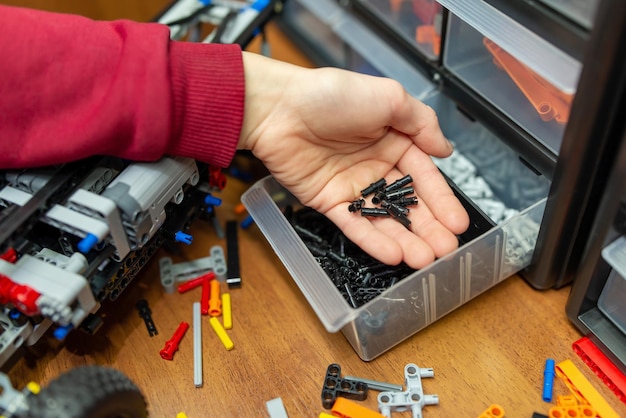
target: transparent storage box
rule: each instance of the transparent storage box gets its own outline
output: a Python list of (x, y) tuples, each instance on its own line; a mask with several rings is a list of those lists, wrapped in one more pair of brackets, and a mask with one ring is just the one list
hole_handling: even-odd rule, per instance
[(604, 314), (608, 318), (620, 329), (623, 334), (626, 334), (626, 238), (622, 236), (604, 249), (602, 253), (604, 260), (613, 268), (598, 300), (598, 307)]
[(388, 28), (403, 38), (406, 42), (414, 47), (429, 59), (434, 60), (440, 56), (442, 17), (442, 7), (434, 0), (356, 0), (369, 11)]
[(422, 98), (435, 89), (433, 83), (400, 54), (333, 0), (292, 0), (286, 3), (286, 12), (300, 16), (296, 19), (291, 18), (291, 24), (298, 26), (302, 32), (314, 34), (313, 36), (307, 37), (307, 41), (319, 45), (319, 51), (329, 50), (333, 56), (332, 62), (338, 62), (337, 66), (365, 73), (385, 76), (400, 81), (408, 92), (415, 97)]
[[(510, 208), (509, 217), (495, 222), (479, 208), (451, 181), (452, 186), (470, 214), (472, 223), (468, 233), (460, 237), (460, 247), (451, 254), (418, 271), (413, 271), (364, 304), (356, 306), (336, 286), (291, 221), (293, 212), (303, 209), (298, 201), (270, 176), (254, 184), (242, 197), (242, 201), (325, 327), (330, 332), (342, 332), (362, 359), (368, 361), (373, 359), (498, 283), (529, 265), (536, 241), (548, 191), (547, 187), (530, 199), (511, 199), (512, 191), (529, 181), (536, 182), (538, 177), (526, 168), (526, 172), (514, 170), (502, 172), (500, 180), (509, 187), (493, 187), (491, 192), (496, 201), (506, 202)], [(424, 100), (436, 110), (444, 133), (466, 151), (468, 161), (485, 146), (485, 138), (491, 139), (482, 126), (466, 118), (449, 99), (438, 94)], [(511, 153), (504, 153), (500, 156), (511, 166), (519, 163), (518, 157)], [(481, 167), (476, 167), (472, 172), (475, 177), (481, 175)], [(438, 164), (445, 165), (441, 159)]]
[(487, 100), (551, 151), (558, 156), (582, 64), (485, 2), (473, 0), (454, 2), (450, 0), (438, 0), (450, 11), (448, 28), (443, 60), (444, 66), (468, 86)]
[(316, 4), (315, 13), (310, 10), (303, 2), (297, 1), (291, 1), (287, 2), (283, 11), (288, 19), (296, 25), (305, 33), (313, 33), (317, 36), (306, 39), (313, 44), (312, 48), (319, 54), (322, 50), (324, 54), (324, 61), (330, 62), (339, 67), (345, 67), (346, 62), (345, 49), (345, 45), (343, 41), (332, 29), (330, 25), (339, 13), (343, 13), (337, 5), (332, 1), (326, 0)]

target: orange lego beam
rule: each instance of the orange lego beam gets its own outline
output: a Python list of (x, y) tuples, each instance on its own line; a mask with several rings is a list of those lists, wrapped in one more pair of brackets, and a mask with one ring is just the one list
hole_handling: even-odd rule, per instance
[(554, 120), (559, 123), (566, 123), (569, 117), (572, 97), (557, 89), (537, 74), (521, 63), (488, 38), (484, 38), (483, 43), (489, 52), (493, 55), (495, 64), (506, 72), (535, 108), (542, 120), (547, 121)]

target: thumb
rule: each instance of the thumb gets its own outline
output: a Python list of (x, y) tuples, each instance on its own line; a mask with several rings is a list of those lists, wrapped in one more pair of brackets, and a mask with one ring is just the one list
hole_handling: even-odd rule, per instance
[(394, 129), (410, 137), (416, 145), (425, 152), (436, 157), (447, 157), (453, 152), (453, 146), (446, 138), (441, 130), (436, 113), (434, 109), (413, 97), (397, 82), (396, 87), (385, 89), (390, 95), (389, 99), (391, 102), (391, 121), (390, 126)]

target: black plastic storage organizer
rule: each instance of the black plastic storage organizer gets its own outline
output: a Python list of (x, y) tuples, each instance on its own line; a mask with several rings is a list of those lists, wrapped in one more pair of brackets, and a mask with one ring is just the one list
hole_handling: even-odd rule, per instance
[(435, 161), (471, 215), (471, 228), (461, 236), (459, 250), (425, 268), (408, 275), (362, 305), (354, 303), (355, 290), (331, 277), (328, 285), (319, 276), (328, 275), (328, 270), (317, 265), (321, 258), (310, 254), (310, 246), (285, 213), (298, 203), (270, 178), (254, 186), (242, 199), (326, 328), (332, 332), (341, 330), (362, 358), (371, 359), (518, 271), (536, 289), (560, 287), (572, 281), (603, 193), (613, 153), (612, 139), (602, 128), (617, 120), (623, 69), (624, 4), (617, 0), (594, 1), (416, 0), (288, 0), (276, 22), (319, 66), (334, 66), (395, 79), (412, 95), (436, 109), (443, 132), (456, 146), (452, 157)]
[[(604, 46), (589, 53), (586, 60), (596, 62), (594, 71), (584, 78), (579, 89), (597, 110), (588, 123), (594, 123), (590, 128), (596, 141), (605, 147), (602, 159), (597, 162), (603, 171), (593, 188), (593, 199), (597, 200), (597, 210), (584, 219), (590, 231), (588, 239), (579, 239), (574, 245), (581, 254), (579, 263), (570, 262), (565, 268), (565, 275), (574, 281), (566, 307), (567, 315), (581, 331), (591, 339), (598, 347), (622, 372), (626, 374), (626, 122), (623, 115), (626, 97), (626, 22), (624, 17), (626, 4), (606, 4), (600, 9), (596, 23), (606, 30), (595, 34), (593, 41)], [(573, 167), (564, 167), (562, 175), (566, 176)]]

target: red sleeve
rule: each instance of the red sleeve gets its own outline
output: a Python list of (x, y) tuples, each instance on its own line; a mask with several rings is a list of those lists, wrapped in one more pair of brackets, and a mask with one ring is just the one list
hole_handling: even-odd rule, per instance
[(96, 155), (112, 155), (134, 160), (156, 160), (166, 153), (190, 157), (221, 166), (228, 165), (235, 152), (243, 119), (244, 81), (242, 57), (238, 46), (169, 41), (169, 28), (160, 24), (125, 21), (99, 22), (82, 17), (4, 6), (0, 6), (0, 154), (0, 168), (15, 168), (54, 164)]

